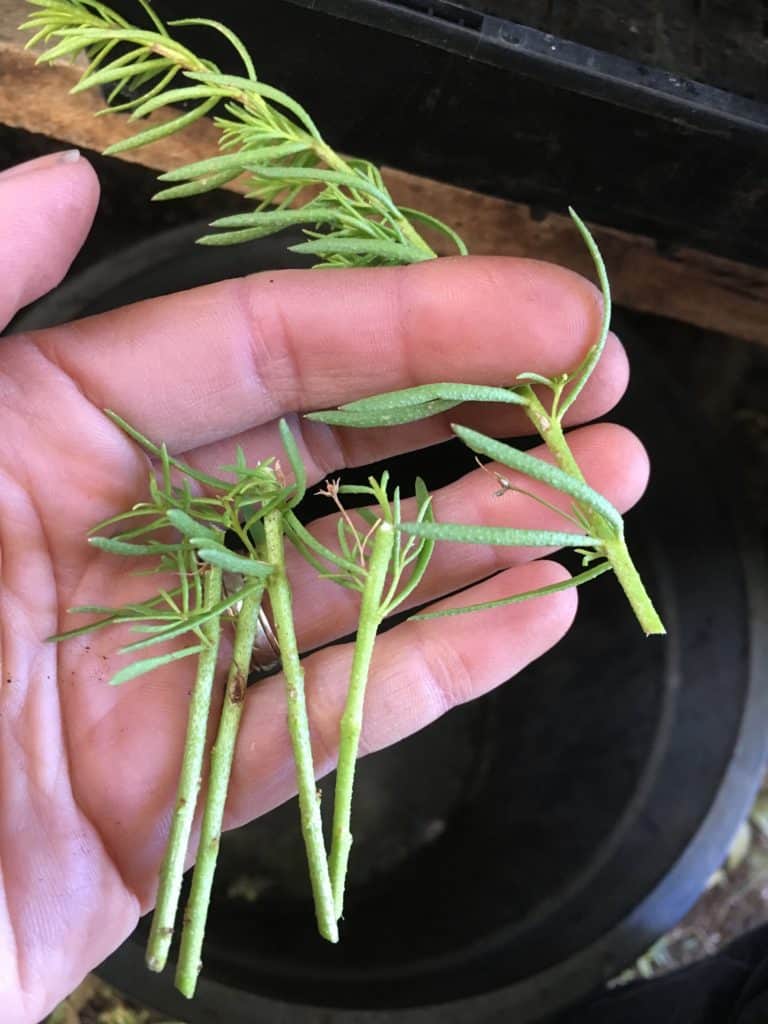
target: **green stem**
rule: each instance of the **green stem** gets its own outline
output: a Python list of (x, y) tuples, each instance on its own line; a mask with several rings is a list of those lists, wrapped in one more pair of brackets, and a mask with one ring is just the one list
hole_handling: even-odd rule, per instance
[(257, 629), (263, 591), (256, 590), (245, 597), (237, 619), (232, 660), (229, 671), (217, 736), (211, 752), (208, 785), (201, 831), (191, 889), (184, 916), (180, 949), (175, 981), (178, 989), (188, 998), (193, 998), (201, 965), (202, 947), (220, 841), (228, 788), (245, 697), (248, 674)]
[[(422, 250), (431, 258), (436, 258), (437, 255), (406, 216), (402, 215), (397, 218), (397, 223), (405, 238), (417, 248)], [(331, 147), (324, 143), (317, 143), (314, 147), (317, 154), (330, 169), (349, 174), (354, 174), (353, 168), (337, 153)]]
[[(647, 592), (640, 576), (631, 558), (623, 535), (617, 536), (615, 532), (608, 530), (601, 516), (583, 505), (579, 505), (580, 512), (588, 523), (590, 533), (602, 540), (604, 553), (612, 568), (642, 628), (646, 635), (664, 635), (666, 630)], [(559, 418), (551, 417), (531, 388), (529, 390), (526, 412), (562, 470), (580, 480), (584, 480), (583, 474), (570, 449)]]
[(320, 798), (316, 786), (302, 667), (300, 661), (292, 611), (292, 598), (286, 572), (282, 512), (275, 510), (264, 517), (266, 559), (274, 566), (267, 582), (271, 607), (286, 686), (288, 723), (296, 768), (301, 825), (306, 852), (318, 926), (321, 935), (333, 943), (339, 941), (320, 813)]
[(605, 541), (604, 552), (606, 557), (611, 563), (615, 574), (646, 636), (666, 634), (666, 629), (647, 592), (640, 576), (632, 560), (623, 537), (613, 541)]
[[(183, 758), (174, 814), (161, 871), (155, 911), (153, 917), (146, 955), (148, 969), (158, 972), (162, 971), (166, 963), (171, 942), (189, 842), (201, 781), (211, 697), (217, 662), (220, 634), (220, 617), (215, 615), (201, 627), (207, 644), (199, 656), (197, 674), (191, 698)], [(210, 609), (221, 600), (222, 584), (221, 569), (211, 566), (207, 569), (204, 584), (203, 608)]]
[(375, 533), (368, 566), (368, 573), (362, 593), (361, 607), (346, 704), (340, 725), (340, 743), (335, 792), (330, 867), (336, 918), (342, 917), (346, 874), (352, 840), (350, 827), (353, 784), (361, 730), (366, 687), (374, 645), (381, 616), (381, 600), (394, 545), (395, 532), (389, 523), (381, 522)]

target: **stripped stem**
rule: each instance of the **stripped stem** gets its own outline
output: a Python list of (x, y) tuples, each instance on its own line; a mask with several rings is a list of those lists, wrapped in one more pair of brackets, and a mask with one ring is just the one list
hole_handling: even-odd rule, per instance
[(318, 926), (321, 935), (332, 943), (339, 941), (320, 813), (320, 798), (316, 785), (304, 684), (304, 676), (299, 657), (292, 610), (292, 597), (286, 571), (282, 511), (276, 510), (267, 514), (264, 519), (266, 559), (274, 566), (267, 585), (286, 687), (288, 724), (296, 767), (301, 826), (306, 852)]
[[(149, 970), (161, 972), (166, 964), (172, 938), (188, 847), (200, 786), (212, 690), (216, 669), (221, 627), (220, 617), (215, 615), (200, 628), (206, 642), (199, 656), (197, 674), (191, 698), (183, 758), (175, 809), (165, 855), (162, 865), (156, 906), (152, 922), (146, 957)], [(204, 609), (212, 608), (222, 600), (222, 570), (210, 565), (205, 573), (203, 604)]]
[[(583, 503), (577, 502), (581, 514), (584, 518), (592, 535), (601, 540), (602, 552), (610, 563), (617, 578), (642, 628), (646, 635), (664, 635), (666, 631), (637, 570), (630, 556), (623, 534), (606, 528), (606, 523), (601, 515)], [(561, 469), (580, 481), (584, 481), (584, 476), (569, 447), (559, 416), (553, 417), (544, 407), (531, 387), (526, 412)]]
[(362, 598), (347, 699), (340, 726), (340, 744), (334, 800), (330, 871), (336, 918), (342, 917), (346, 874), (352, 842), (350, 826), (353, 783), (362, 724), (365, 693), (374, 645), (381, 618), (382, 596), (395, 540), (395, 532), (389, 523), (381, 521), (375, 531)]
[(263, 591), (256, 589), (244, 598), (237, 620), (233, 652), (216, 740), (211, 752), (208, 785), (197, 856), (188, 903), (185, 910), (179, 957), (175, 979), (176, 987), (188, 998), (193, 998), (201, 965), (202, 947), (221, 834), (228, 788), (245, 697), (248, 673), (257, 629)]

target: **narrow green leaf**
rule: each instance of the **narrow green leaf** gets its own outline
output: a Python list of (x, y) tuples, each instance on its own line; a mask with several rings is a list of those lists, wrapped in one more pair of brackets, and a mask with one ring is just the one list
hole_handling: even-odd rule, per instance
[(317, 555), (347, 572), (357, 575), (364, 575), (365, 570), (359, 565), (354, 562), (342, 557), (337, 553), (328, 548), (316, 539), (312, 533), (301, 523), (292, 511), (287, 511), (285, 518), (285, 528), (290, 540), (297, 540)]
[(198, 553), (199, 558), (228, 572), (239, 573), (244, 576), (264, 578), (270, 575), (273, 570), (273, 565), (261, 562), (239, 555), (224, 548), (199, 548)]
[[(104, 409), (105, 415), (109, 418), (129, 436), (148, 452), (158, 457), (162, 457), (162, 447), (155, 444), (143, 435), (115, 412), (109, 409)], [(231, 485), (229, 481), (199, 471), (177, 459), (169, 457), (170, 464), (186, 475), (204, 484), (220, 490), (227, 490)]]
[(345, 519), (340, 516), (337, 521), (337, 538), (341, 552), (345, 558), (350, 559), (352, 558), (352, 553), (348, 544), (347, 541), (346, 535), (349, 530), (349, 526)]
[(458, 524), (454, 523), (406, 522), (397, 527), (406, 533), (435, 540), (459, 543), (470, 543), (503, 546), (548, 547), (577, 546), (589, 547), (601, 545), (599, 539), (585, 535), (563, 532)]
[(223, 186), (238, 176), (239, 171), (226, 171), (212, 176), (161, 190), (153, 194), (152, 201), (167, 201), (186, 198), (211, 192)]
[(594, 265), (603, 299), (602, 320), (597, 341), (590, 350), (582, 363), (572, 375), (573, 383), (567, 394), (560, 403), (558, 414), (560, 420), (580, 394), (601, 356), (609, 333), (612, 310), (611, 290), (605, 265), (599, 249), (589, 230), (573, 208), (569, 207), (569, 213), (577, 228), (590, 254)]
[(552, 388), (554, 387), (554, 382), (553, 380), (535, 372), (525, 372), (518, 374), (516, 379), (519, 381), (537, 383)]
[(431, 227), (450, 239), (462, 256), (468, 255), (468, 250), (463, 240), (450, 226), (436, 218), (422, 211), (406, 207), (400, 207), (401, 213), (405, 214), (409, 220), (425, 224)]
[(125, 608), (115, 608), (110, 606), (90, 605), (81, 605), (79, 606), (73, 606), (67, 609), (69, 614), (105, 614), (112, 617), (122, 614)]
[(123, 541), (131, 541), (138, 537), (146, 536), (148, 534), (152, 534), (168, 524), (164, 516), (158, 516), (158, 517), (132, 529), (122, 531), (116, 539)]
[(407, 244), (381, 239), (352, 238), (330, 235), (325, 237), (315, 239), (288, 247), (291, 252), (325, 257), (338, 254), (370, 256), (379, 259), (384, 259), (399, 265), (421, 262), (433, 258), (430, 254), (423, 250)]
[(211, 88), (204, 86), (187, 86), (168, 91), (141, 104), (136, 108), (131, 116), (131, 120), (143, 118), (161, 108), (198, 99), (208, 100), (213, 99), (218, 101), (218, 97), (211, 97)]
[(135, 662), (118, 672), (110, 681), (110, 685), (117, 686), (162, 666), (202, 652), (204, 646), (200, 644), (181, 649), (168, 654), (145, 659)]
[(397, 425), (416, 421), (436, 415), (454, 408), (460, 402), (436, 400), (419, 405), (390, 409), (385, 409), (368, 412), (359, 412), (351, 410), (330, 410), (307, 414), (306, 419), (333, 425), (361, 428), (365, 428)]
[(415, 480), (415, 499), (417, 507), (421, 513), (422, 508), (431, 515), (431, 495), (422, 477), (418, 476)]
[(166, 443), (162, 442), (160, 446), (160, 460), (162, 473), (161, 480), (161, 491), (163, 504), (171, 498), (173, 491), (171, 458)]
[(337, 222), (340, 216), (339, 211), (332, 208), (326, 204), (314, 203), (308, 203), (299, 209), (275, 210), (263, 211), (259, 210), (223, 217), (212, 222), (210, 226), (217, 228), (250, 228), (268, 224), (270, 230), (277, 230), (299, 224), (310, 223), (314, 224), (333, 223)]
[(107, 107), (96, 112), (94, 116), (98, 117), (113, 113), (126, 113), (130, 112), (143, 102), (160, 93), (167, 87), (180, 72), (179, 67), (171, 66), (165, 74), (149, 89), (130, 99), (118, 104), (112, 101), (116, 98), (117, 93), (109, 98), (109, 103)]
[(129, 138), (113, 144), (104, 151), (104, 156), (110, 156), (147, 145), (179, 131), (203, 117), (218, 103), (218, 96), (208, 100), (194, 109), (169, 122), (163, 123)]
[(285, 419), (281, 418), (279, 422), (279, 429), (281, 437), (295, 480), (296, 492), (287, 507), (292, 508), (302, 500), (306, 492), (307, 482), (306, 470), (297, 445), (292, 433)]
[(150, 440), (111, 409), (106, 409), (105, 412), (108, 417), (143, 448), (147, 451), (156, 456), (160, 456), (160, 447)]
[(579, 586), (609, 571), (612, 567), (609, 562), (604, 562), (589, 570), (567, 580), (504, 598), (463, 607), (447, 609), (435, 612), (417, 614), (409, 617), (409, 621), (424, 621), (490, 609), (518, 603), (530, 599), (545, 596)]
[(359, 580), (355, 578), (351, 578), (347, 575), (340, 573), (319, 572), (319, 578), (334, 582), (348, 589), (358, 593), (362, 592), (364, 584)]
[(189, 18), (178, 19), (168, 22), (172, 26), (203, 26), (213, 28), (227, 39), (239, 55), (245, 67), (247, 76), (251, 80), (256, 80), (257, 76), (251, 57), (239, 37), (225, 25), (215, 20), (199, 17), (187, 17)]
[(361, 412), (382, 409), (389, 409), (422, 404), (427, 401), (444, 400), (455, 402), (486, 402), (525, 405), (527, 400), (516, 391), (501, 387), (455, 383), (435, 383), (415, 386), (400, 390), (376, 395), (344, 404), (339, 409)]
[[(260, 165), (265, 161), (270, 162), (308, 150), (308, 144), (304, 141), (298, 141), (253, 148), (246, 148), (233, 154), (227, 154), (209, 158), (169, 170), (158, 177), (159, 181), (179, 182), (236, 168), (243, 172), (247, 170), (250, 163)], [(213, 224), (229, 227), (225, 222), (235, 218), (225, 217)]]
[(230, 89), (236, 99), (240, 99), (243, 94), (254, 96), (277, 103), (292, 113), (309, 134), (318, 142), (322, 141), (320, 133), (306, 110), (297, 102), (281, 90), (261, 82), (247, 80), (233, 76), (210, 72), (185, 72), (186, 77), (193, 80)]
[[(376, 494), (373, 488), (369, 485), (343, 484), (338, 487), (339, 494), (350, 495), (364, 495), (375, 498)], [(357, 508), (355, 511), (359, 511)]]
[[(149, 0), (138, 0), (141, 6), (149, 18), (160, 35), (168, 37), (167, 29), (161, 20), (154, 11)], [(119, 20), (122, 24), (126, 24), (121, 17)]]
[[(91, 633), (115, 624), (115, 620), (118, 614), (117, 612), (107, 617), (84, 626), (61, 632), (46, 638), (46, 642), (57, 643), (83, 635)], [(70, 609), (73, 613), (76, 609)]]
[(202, 538), (219, 545), (223, 539), (223, 533), (210, 528), (180, 509), (169, 509), (166, 515), (169, 522), (181, 533), (186, 537), (202, 541)]
[(354, 514), (360, 517), (366, 525), (370, 527), (374, 525), (378, 518), (369, 508), (362, 507), (353, 509)]
[(103, 69), (85, 76), (69, 91), (72, 95), (96, 86), (122, 79), (127, 73), (133, 76), (143, 73), (154, 73), (167, 67), (167, 60), (163, 58), (141, 61), (133, 64), (116, 67), (114, 63)]
[[(146, 45), (153, 48), (160, 46), (167, 55), (177, 63), (193, 65), (199, 62), (192, 52), (175, 40), (152, 31), (139, 29), (133, 26), (117, 28), (113, 25), (102, 27), (83, 27), (78, 25), (70, 29), (60, 29), (56, 32), (61, 36), (75, 36), (82, 41), (82, 48), (103, 42), (120, 41), (137, 45)], [(104, 11), (108, 10), (105, 6)]]
[[(389, 614), (411, 596), (421, 582), (427, 569), (434, 551), (435, 539), (424, 537), (419, 546), (409, 578), (403, 587), (387, 605), (383, 612), (385, 616)], [(418, 523), (435, 524), (431, 498), (421, 478), (416, 478), (416, 498), (419, 515)]]
[(57, 43), (39, 55), (36, 60), (36, 64), (45, 63), (49, 63), (82, 50), (86, 47), (80, 36), (73, 37), (60, 32), (59, 35), (64, 37)]
[(148, 555), (158, 555), (164, 552), (178, 551), (179, 544), (166, 544), (158, 541), (146, 544), (140, 544), (128, 541), (124, 541), (114, 538), (96, 536), (88, 538), (88, 543), (95, 548), (114, 554), (137, 557)]
[(259, 589), (260, 585), (251, 583), (228, 595), (212, 607), (188, 616), (182, 617), (180, 621), (176, 615), (170, 625), (151, 623), (146, 620), (132, 628), (136, 632), (151, 632), (153, 635), (131, 643), (121, 648), (120, 653), (127, 654), (169, 641), (188, 632), (197, 631), (210, 620), (222, 615), (246, 596)]
[(96, 533), (101, 531), (118, 522), (149, 516), (158, 516), (158, 511), (157, 507), (148, 505), (144, 507), (141, 505), (136, 505), (131, 509), (122, 513), (118, 513), (101, 521), (93, 526), (89, 532)]
[(255, 175), (268, 179), (276, 179), (280, 181), (293, 181), (297, 184), (310, 185), (328, 184), (357, 191), (375, 198), (383, 208), (397, 221), (400, 213), (388, 194), (377, 188), (366, 178), (354, 174), (314, 167), (281, 167), (275, 168), (263, 166), (249, 168)]
[(620, 535), (623, 531), (623, 521), (621, 515), (609, 501), (582, 481), (561, 470), (560, 468), (471, 429), (453, 425), (453, 431), (471, 450), (488, 457), (530, 477), (540, 481), (569, 496), (600, 514), (614, 529)]
[(241, 229), (207, 235), (197, 240), (199, 244), (210, 245), (220, 245), (246, 242), (267, 236), (288, 227), (300, 224), (310, 224), (332, 223), (338, 219), (338, 213), (328, 212), (322, 207), (308, 204), (300, 209), (262, 211), (222, 218), (212, 223), (212, 227), (225, 226), (225, 222), (237, 222), (244, 225)]

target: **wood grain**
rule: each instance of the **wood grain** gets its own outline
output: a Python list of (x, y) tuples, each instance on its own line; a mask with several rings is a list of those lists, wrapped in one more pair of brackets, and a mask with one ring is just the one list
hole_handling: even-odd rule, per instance
[[(660, 315), (768, 346), (768, 268), (746, 265), (696, 250), (680, 249), (671, 254), (659, 252), (652, 239), (597, 225), (590, 225), (607, 262), (616, 302), (631, 309)], [(102, 104), (96, 92), (68, 96), (79, 75), (77, 69), (66, 62), (35, 67), (34, 54), (24, 50), (22, 36), (15, 29), (29, 10), (21, 0), (0, 0), (0, 123), (44, 135), (81, 148), (101, 151), (113, 142), (131, 135), (134, 130), (124, 115), (93, 116)], [(590, 260), (569, 217), (554, 213), (535, 219), (526, 205), (480, 194), (397, 170), (385, 169), (385, 178), (398, 204), (423, 208), (457, 228), (473, 253), (529, 257), (557, 262), (591, 276)], [(216, 147), (218, 134), (210, 121), (200, 121), (182, 134), (164, 139), (143, 150), (123, 154), (122, 158), (159, 171), (208, 156)], [(160, 112), (142, 122), (142, 128), (169, 119)], [(229, 187), (242, 192), (243, 186), (236, 182)]]

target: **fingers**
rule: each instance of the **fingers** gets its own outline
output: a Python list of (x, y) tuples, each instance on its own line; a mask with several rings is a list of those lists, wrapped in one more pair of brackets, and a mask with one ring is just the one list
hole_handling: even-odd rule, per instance
[(499, 384), (512, 383), (519, 372), (532, 370), (548, 375), (572, 369), (597, 339), (602, 304), (594, 287), (580, 276), (553, 265), (523, 259), (456, 258), (401, 268), (342, 271), (287, 271), (260, 274), (138, 304), (37, 335), (40, 348), (65, 370), (96, 406), (113, 408), (151, 438), (165, 440), (174, 451), (187, 450), (236, 435), (286, 412), (331, 407), (360, 396), (429, 381), (452, 380)]
[(98, 180), (91, 166), (75, 149), (49, 155), (8, 169), (0, 175), (0, 290), (0, 328), (4, 327), (18, 310), (48, 292), (60, 282), (83, 243), (91, 226), (99, 196)]
[[(500, 496), (498, 483), (485, 471), (479, 469), (433, 495), (433, 506), (438, 522), (478, 523), (499, 526), (578, 532), (576, 526), (524, 494), (507, 492)], [(627, 429), (611, 424), (600, 424), (577, 430), (568, 435), (572, 450), (588, 482), (623, 512), (637, 503), (648, 482), (648, 460), (642, 445)], [(325, 580), (294, 551), (288, 559), (294, 598), (294, 615), (301, 649), (309, 650), (350, 633), (355, 629), (360, 595)], [(408, 608), (462, 588), (504, 568), (528, 562), (543, 555), (542, 549), (438, 543), (425, 576)], [(534, 480), (523, 477), (506, 468), (489, 466), (490, 471), (497, 467), (510, 483), (569, 511), (570, 500)], [(313, 532), (327, 546), (337, 551), (336, 516), (329, 516), (313, 525)], [(414, 502), (403, 502), (402, 517), (404, 521), (415, 518)], [(552, 458), (542, 445), (531, 453), (550, 462)], [(461, 603), (470, 603), (463, 594)]]
[[(452, 708), (480, 696), (512, 677), (550, 648), (564, 635), (573, 620), (577, 601), (574, 589), (501, 608), (436, 621), (403, 623), (378, 638), (367, 691), (361, 745), (363, 755), (387, 746), (422, 728)], [(284, 682), (281, 676), (276, 676), (249, 690), (230, 791), (226, 827), (233, 827), (278, 805), (295, 792), (295, 772), (286, 724)], [(339, 724), (345, 698), (352, 655), (351, 644), (324, 649), (304, 661), (310, 705), (311, 730), (317, 774), (324, 775), (335, 766)], [(567, 579), (567, 573), (558, 564), (541, 561), (511, 569), (436, 607), (491, 600)]]

